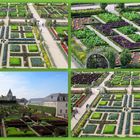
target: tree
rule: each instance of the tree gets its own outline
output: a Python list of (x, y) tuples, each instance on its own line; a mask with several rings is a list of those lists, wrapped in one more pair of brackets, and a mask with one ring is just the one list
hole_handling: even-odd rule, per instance
[(115, 67), (115, 63), (116, 55), (113, 49), (111, 49), (107, 48), (105, 52), (105, 56), (108, 60), (110, 64), (110, 68), (114, 68)]
[(106, 3), (101, 3), (100, 5), (101, 9), (105, 10), (105, 9), (107, 5)]
[(131, 53), (130, 50), (126, 49), (125, 49), (121, 52), (120, 57), (120, 59), (122, 66), (127, 66), (125, 65), (129, 64), (132, 59), (131, 57)]

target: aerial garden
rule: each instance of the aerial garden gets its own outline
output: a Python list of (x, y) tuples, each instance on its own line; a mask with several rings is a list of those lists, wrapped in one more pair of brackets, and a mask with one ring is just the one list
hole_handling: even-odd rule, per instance
[[(0, 52), (1, 52), (0, 56), (1, 62), (0, 61), (1, 68), (18, 69), (46, 69), (60, 67), (65, 68), (67, 67), (68, 51), (68, 33), (67, 8), (67, 4), (56, 4), (46, 7), (48, 4), (43, 5), (39, 4), (29, 3), (31, 4), (23, 3), (24, 4), (18, 3), (0, 3), (0, 18), (2, 19), (0, 22)], [(38, 8), (41, 10), (45, 8), (52, 13), (48, 14), (53, 16), (46, 20), (46, 17), (42, 17), (38, 12)], [(37, 13), (44, 23), (42, 23), (42, 28), (38, 23), (38, 17), (36, 17), (34, 11), (35, 9)], [(49, 37), (46, 37), (44, 31), (43, 33), (45, 27), (45, 32), (49, 33)], [(60, 62), (58, 62), (62, 60), (66, 63), (60, 66)], [(65, 21), (59, 22), (56, 21), (64, 18)], [(52, 47), (56, 46), (55, 53)], [(46, 10), (44, 14), (48, 15)], [(59, 54), (57, 59), (56, 53)], [(44, 6), (44, 8), (41, 7)], [(58, 6), (58, 11), (57, 9)]]
[[(75, 137), (93, 137), (98, 136), (115, 137), (113, 136), (120, 137), (140, 137), (140, 133), (139, 131), (140, 127), (139, 122), (140, 117), (139, 119), (140, 111), (139, 113), (140, 105), (139, 103), (140, 99), (140, 89), (138, 85), (139, 81), (140, 72), (128, 71), (119, 72), (121, 71), (115, 71), (117, 72), (110, 72), (108, 73), (106, 78), (96, 87), (94, 87), (86, 88), (90, 86), (88, 86), (84, 88), (72, 87), (72, 94), (71, 98), (72, 102), (72, 112), (74, 115), (72, 116), (72, 120), (71, 122), (73, 127), (73, 123), (75, 123), (74, 127), (72, 129), (72, 135)], [(82, 94), (86, 92), (84, 91), (88, 91), (89, 94), (90, 92), (90, 96), (84, 102), (84, 98), (79, 104), (79, 106), (74, 106), (76, 105), (75, 103), (84, 95), (88, 95), (86, 94)], [(79, 79), (79, 83), (83, 82), (80, 77)], [(78, 112), (76, 115), (75, 111), (77, 107)], [(87, 106), (84, 108), (85, 104)], [(83, 74), (84, 77), (84, 73), (80, 73)], [(81, 113), (81, 111), (83, 112), (85, 113)]]
[[(72, 56), (75, 62), (79, 64), (79, 67), (86, 68), (140, 68), (139, 62), (140, 60), (139, 56), (140, 50), (140, 20), (140, 14), (139, 5), (130, 6), (125, 4), (111, 4), (102, 3), (100, 4), (90, 4), (91, 8), (83, 8), (72, 9), (72, 36), (71, 40)], [(111, 5), (113, 10), (109, 9), (110, 4)], [(74, 8), (75, 5), (71, 7)], [(81, 6), (82, 7), (82, 3)]]

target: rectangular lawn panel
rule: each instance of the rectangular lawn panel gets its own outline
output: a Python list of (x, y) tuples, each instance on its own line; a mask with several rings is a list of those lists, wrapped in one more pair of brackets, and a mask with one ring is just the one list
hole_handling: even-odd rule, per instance
[(32, 32), (27, 32), (29, 33), (25, 33), (26, 38), (34, 38), (34, 36)]
[(29, 52), (38, 52), (38, 46), (36, 45), (28, 45), (28, 48)]
[(107, 124), (106, 124), (103, 131), (103, 134), (114, 134), (115, 132), (116, 126), (115, 125)]
[(60, 34), (63, 34), (65, 30), (67, 32), (68, 31), (68, 27), (66, 26), (58, 26), (56, 27), (55, 28), (56, 32)]
[(118, 100), (123, 98), (123, 95), (121, 94), (116, 94), (115, 96), (116, 98), (114, 99)]
[(21, 58), (11, 57), (10, 60), (10, 65), (13, 66), (21, 66)]
[(101, 106), (106, 106), (108, 102), (106, 101), (100, 101), (99, 104)]
[(95, 125), (88, 125), (84, 128), (83, 133), (94, 133), (96, 129), (97, 126)]
[(11, 25), (11, 30), (18, 30), (18, 25)]
[(101, 119), (102, 113), (95, 112), (91, 117), (91, 119)]
[(140, 134), (140, 126), (133, 126), (132, 130), (133, 134), (138, 135)]
[(140, 94), (134, 94), (134, 98), (136, 99), (140, 99)]

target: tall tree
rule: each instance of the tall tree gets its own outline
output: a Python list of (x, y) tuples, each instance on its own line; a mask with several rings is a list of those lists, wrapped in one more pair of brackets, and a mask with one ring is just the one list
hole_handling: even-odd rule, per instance
[(131, 53), (130, 50), (126, 49), (125, 49), (121, 52), (120, 59), (122, 66), (125, 66), (129, 64), (132, 59), (131, 57)]
[(105, 56), (108, 60), (110, 64), (110, 67), (113, 68), (115, 67), (115, 64), (116, 54), (113, 49), (111, 49), (107, 48), (105, 52)]

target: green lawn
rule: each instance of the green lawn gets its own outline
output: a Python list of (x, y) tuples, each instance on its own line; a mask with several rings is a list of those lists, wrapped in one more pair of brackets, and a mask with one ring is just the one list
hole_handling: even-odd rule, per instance
[(28, 32), (30, 33), (25, 33), (26, 38), (34, 38), (34, 36), (32, 32)]
[(5, 130), (7, 131), (7, 135), (10, 137), (23, 136), (27, 136), (25, 137), (30, 136), (35, 136), (35, 135), (31, 130), (27, 130), (23, 131), (25, 130), (21, 131), (20, 129), (13, 127), (9, 127)]
[(123, 95), (121, 94), (117, 94), (115, 95), (116, 99), (122, 99), (123, 97)]
[(140, 134), (140, 126), (133, 126), (132, 132), (134, 133), (132, 134), (137, 134), (135, 135)]
[(134, 94), (134, 98), (136, 99), (140, 99), (140, 94)]
[(18, 30), (18, 25), (11, 25), (11, 30)]
[(100, 119), (102, 115), (102, 113), (94, 113), (91, 117), (91, 119)]
[(19, 58), (11, 57), (10, 60), (10, 65), (13, 66), (21, 66), (21, 58)]
[(66, 26), (58, 26), (56, 27), (55, 28), (56, 32), (62, 34), (63, 34), (65, 30), (67, 32), (68, 31), (68, 27)]
[(104, 106), (107, 105), (108, 102), (106, 101), (100, 101), (99, 104), (100, 106)]
[(116, 127), (115, 125), (107, 124), (106, 123), (104, 130), (103, 129), (103, 134), (114, 134)]
[(36, 45), (28, 45), (28, 48), (29, 52), (38, 52), (38, 46)]

